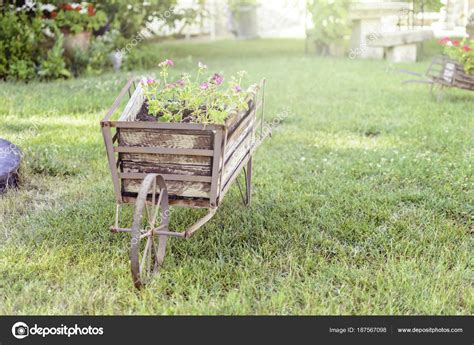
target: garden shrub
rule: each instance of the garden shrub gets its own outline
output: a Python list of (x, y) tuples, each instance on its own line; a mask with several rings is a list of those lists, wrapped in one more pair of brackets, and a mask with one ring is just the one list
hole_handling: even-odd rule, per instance
[(28, 80), (34, 78), (41, 61), (41, 42), (44, 42), (45, 37), (42, 31), (42, 25), (41, 20), (35, 17), (31, 18), (26, 13), (21, 13), (17, 14), (11, 10), (0, 14), (0, 42), (1, 46), (0, 53), (0, 78), (5, 79), (15, 79)]
[(342, 45), (346, 37), (350, 35), (351, 29), (351, 24), (349, 18), (349, 9), (350, 1), (342, 0), (343, 1), (325, 0), (310, 0), (307, 4), (314, 25), (314, 29), (308, 31), (308, 35), (313, 39), (317, 48), (322, 55), (328, 55), (330, 45)]
[[(0, 4), (0, 79), (9, 80), (21, 80), (66, 78), (73, 75), (77, 76), (83, 73), (98, 74), (112, 67), (111, 53), (125, 46), (140, 33), (140, 31), (157, 18), (170, 27), (174, 27), (176, 20), (187, 18), (186, 23), (197, 18), (195, 10), (182, 9), (176, 10), (176, 0), (165, 0), (146, 2), (135, 0), (130, 1), (119, 0), (72, 3), (56, 0), (51, 0), (46, 3), (34, 2), (17, 5), (23, 2), (7, 1)], [(66, 35), (84, 32), (92, 33), (90, 44), (84, 49), (64, 52), (63, 45)], [(156, 57), (151, 60), (148, 55), (130, 55), (130, 61), (124, 60), (125, 68), (152, 67), (156, 66)]]

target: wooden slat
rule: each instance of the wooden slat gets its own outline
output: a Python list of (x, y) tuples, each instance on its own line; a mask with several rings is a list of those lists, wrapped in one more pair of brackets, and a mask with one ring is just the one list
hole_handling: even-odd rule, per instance
[(254, 118), (252, 118), (245, 124), (243, 124), (241, 130), (239, 127), (239, 132), (241, 132), (238, 138), (234, 137), (229, 140), (226, 149), (225, 156), (225, 160), (226, 162), (243, 140), (245, 140), (248, 136), (252, 136), (252, 134), (254, 123)]
[(136, 78), (132, 78), (127, 81), (127, 82), (115, 100), (112, 106), (107, 113), (104, 118), (101, 122), (103, 123), (105, 122), (109, 122), (110, 127), (114, 127), (113, 124), (116, 121), (109, 121), (111, 117), (122, 101), (123, 98), (132, 85)]
[(169, 174), (186, 175), (207, 176), (211, 176), (211, 169), (210, 165), (203, 165), (181, 164), (154, 163), (147, 161), (140, 161), (134, 160), (130, 161), (122, 160), (121, 162), (122, 172), (141, 172), (148, 173)]
[[(210, 183), (201, 182), (177, 181), (172, 181), (170, 180), (166, 182), (167, 189), (170, 196), (174, 196), (204, 198), (209, 198), (210, 194)], [(128, 193), (138, 193), (141, 185), (142, 179), (122, 179), (123, 192)]]
[(120, 146), (141, 146), (143, 147), (148, 146), (152, 147), (175, 148), (209, 149), (212, 149), (212, 140), (210, 131), (201, 131), (196, 134), (196, 131), (186, 134), (181, 131), (178, 134), (177, 131), (161, 130), (154, 129), (154, 130), (145, 129), (141, 130), (133, 129), (123, 129), (120, 131), (119, 142)]
[(227, 180), (223, 185), (220, 195), (221, 199), (223, 198), (237, 177), (238, 175), (250, 158), (250, 154), (247, 154), (234, 170), (229, 176)]
[(160, 154), (181, 155), (202, 156), (206, 156), (213, 157), (213, 150), (189, 149), (170, 148), (150, 147), (143, 147), (135, 146), (131, 147), (123, 146), (114, 147), (114, 152), (127, 153), (137, 153)]
[[(199, 176), (187, 175), (165, 174), (161, 174), (162, 177), (167, 181), (176, 181), (199, 182), (203, 182), (210, 183), (211, 181), (211, 177), (209, 176)], [(120, 178), (125, 179), (143, 179), (146, 177), (147, 173), (128, 172), (130, 173), (119, 173)]]
[(123, 121), (111, 121), (110, 124), (111, 127), (133, 129), (131, 128), (140, 129), (159, 129), (182, 130), (223, 130), (225, 129), (224, 125), (212, 124), (206, 124), (184, 123), (174, 123), (162, 122), (140, 121), (133, 122)]
[(135, 90), (119, 118), (119, 121), (134, 121), (143, 104), (145, 99), (143, 93), (142, 87), (141, 86), (141, 82), (139, 82)]
[(240, 163), (245, 156), (247, 155), (251, 148), (251, 136), (247, 136), (239, 145), (227, 161), (225, 162), (223, 176), (223, 183), (226, 184), (235, 169)]
[(190, 165), (199, 167), (204, 168), (210, 168), (212, 162), (212, 158), (208, 156), (177, 155), (163, 154), (134, 153), (133, 153), (121, 153), (121, 160), (124, 162), (128, 161), (130, 162), (143, 163), (153, 165), (181, 165), (186, 166)]
[[(199, 198), (181, 198), (175, 199), (171, 198), (169, 201), (169, 206), (196, 208), (209, 208), (210, 206), (209, 199)], [(123, 198), (123, 202), (127, 204), (135, 204), (136, 200), (136, 193), (124, 193)]]
[(239, 112), (238, 116), (235, 118), (235, 122), (232, 123), (228, 128), (228, 136), (232, 136), (234, 132), (235, 131), (239, 128), (241, 124), (244, 120), (245, 119), (254, 112), (254, 101), (252, 101), (248, 110), (246, 111)]
[(222, 157), (221, 154), (223, 142), (222, 143), (223, 135), (223, 131), (216, 131), (214, 134), (214, 153), (212, 171), (212, 181), (210, 198), (211, 206), (217, 206), (218, 191), (219, 179), (220, 176), (219, 171), (220, 165), (220, 161)]
[(234, 130), (240, 120), (245, 116), (248, 111), (253, 109), (252, 108), (256, 100), (256, 95), (260, 89), (260, 85), (255, 88), (255, 92), (250, 92), (245, 101), (249, 105), (249, 109), (246, 111), (237, 112), (231, 115), (226, 119), (225, 124), (226, 128), (231, 132)]

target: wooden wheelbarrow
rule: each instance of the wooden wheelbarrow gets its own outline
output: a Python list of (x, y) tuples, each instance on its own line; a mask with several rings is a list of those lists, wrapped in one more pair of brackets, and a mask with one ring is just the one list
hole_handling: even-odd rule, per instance
[[(250, 206), (251, 198), (252, 166), (252, 157), (257, 148), (271, 131), (264, 129), (264, 79), (247, 98), (248, 110), (237, 112), (229, 116), (224, 125), (209, 124), (142, 122), (135, 120), (144, 100), (142, 85), (132, 78), (124, 87), (101, 123), (102, 130), (117, 203), (115, 221), (110, 230), (114, 233), (131, 233), (130, 257), (132, 277), (135, 287), (140, 288), (147, 284), (163, 263), (168, 237), (189, 238), (213, 217), (233, 182), (237, 180), (244, 203)], [(207, 214), (184, 231), (174, 231), (169, 228), (170, 206), (176, 206), (208, 209)], [(135, 204), (132, 228), (120, 227), (119, 222), (119, 214), (122, 204)], [(118, 120), (110, 120), (127, 93), (129, 100)], [(238, 176), (243, 171), (245, 179), (245, 195), (241, 190)], [(257, 120), (257, 112), (260, 108), (260, 115)]]
[(417, 79), (412, 79), (404, 81), (403, 84), (412, 83), (422, 83), (430, 85), (430, 91), (433, 96), (435, 86), (439, 86), (442, 91), (445, 88), (457, 88), (472, 91), (474, 91), (474, 75), (466, 73), (462, 65), (446, 56), (438, 56), (434, 57), (425, 74), (422, 74), (406, 70), (400, 70), (400, 72), (412, 75), (418, 77)]

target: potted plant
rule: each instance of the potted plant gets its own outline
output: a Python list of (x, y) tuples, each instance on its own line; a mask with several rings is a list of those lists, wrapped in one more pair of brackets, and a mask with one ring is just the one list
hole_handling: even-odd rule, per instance
[[(246, 89), (242, 86), (243, 71), (228, 81), (219, 73), (206, 74), (206, 65), (200, 63), (196, 76), (184, 74), (177, 80), (170, 80), (169, 71), (174, 65), (173, 61), (168, 59), (161, 63), (160, 80), (143, 78), (136, 86), (135, 91), (131, 91), (132, 80), (125, 86), (107, 115), (101, 123), (110, 163), (114, 159), (112, 166), (113, 174), (121, 179), (115, 183), (117, 197), (122, 201), (134, 196), (140, 186), (139, 174), (150, 173), (164, 174), (170, 178), (166, 182), (170, 198), (181, 204), (191, 201), (197, 205), (205, 204), (215, 207), (238, 172), (239, 168), (251, 155), (256, 144), (257, 128), (262, 128), (263, 122), (259, 124), (256, 115), (258, 107), (262, 106), (262, 99), (257, 103), (257, 94), (262, 85), (252, 85)], [(118, 120), (110, 120), (127, 91), (132, 95)], [(114, 152), (120, 152), (117, 158)], [(193, 201), (188, 198), (199, 198)], [(126, 199), (118, 195), (123, 194)]]
[(181, 78), (173, 82), (169, 80), (168, 70), (175, 65), (172, 60), (167, 59), (159, 64), (161, 70), (160, 74), (161, 80), (148, 79), (146, 82), (142, 82), (144, 101), (142, 108), (138, 115), (138, 119), (144, 121), (174, 122), (223, 124), (230, 114), (249, 109), (246, 100), (250, 91), (244, 91), (241, 86), (245, 71), (239, 72), (237, 77), (232, 76), (230, 82), (224, 85), (224, 75), (215, 73), (206, 78), (201, 78), (208, 67), (199, 62), (197, 75), (193, 78), (188, 74), (183, 74)]
[(231, 14), (231, 18), (233, 29), (233, 33), (239, 38), (246, 39), (250, 39), (258, 37), (258, 31), (257, 8), (258, 5), (257, 0), (228, 0), (228, 3)]
[(85, 2), (80, 3), (63, 3), (54, 11), (50, 11), (50, 18), (54, 19), (64, 36), (64, 47), (67, 54), (72, 55), (74, 50), (78, 49), (86, 52), (90, 45), (91, 35), (93, 30), (97, 30), (105, 24), (107, 19), (104, 12), (96, 9), (93, 4)]
[(459, 39), (451, 39), (447, 37), (441, 39), (439, 43), (444, 46), (444, 53), (452, 59), (457, 62), (466, 74), (474, 75), (474, 39), (469, 40), (467, 39), (457, 40)]
[(462, 39), (464, 40), (452, 39), (445, 37), (438, 42), (444, 46), (444, 52), (447, 56), (443, 57), (443, 67), (440, 73), (443, 83), (448, 83), (449, 86), (470, 90), (474, 90), (474, 40)]

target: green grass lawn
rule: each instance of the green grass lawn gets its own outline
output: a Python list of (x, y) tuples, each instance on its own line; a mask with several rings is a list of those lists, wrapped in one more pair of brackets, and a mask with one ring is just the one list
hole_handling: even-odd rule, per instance
[[(399, 67), (424, 72), (429, 61), (413, 64), (392, 65), (384, 61), (356, 61), (303, 56), (303, 41), (269, 41), (200, 43), (169, 43), (139, 47), (144, 56), (156, 56), (156, 63), (167, 57), (175, 60), (174, 74), (193, 70), (200, 59), (213, 70), (228, 74), (244, 69), (254, 81), (267, 77), (266, 112), (268, 119), (288, 111), (288, 116), (258, 151), (254, 160), (254, 183), (253, 206), (245, 209), (235, 185), (213, 219), (191, 240), (172, 239), (162, 272), (146, 290), (138, 293), (132, 286), (128, 257), (129, 235), (113, 235), (107, 230), (113, 222), (115, 203), (99, 122), (131, 73), (111, 74), (50, 83), (0, 84), (0, 136), (19, 144), (24, 152), (21, 187), (0, 198), (0, 314), (471, 314), (474, 309), (472, 270), (474, 116), (474, 93), (449, 89), (441, 103), (431, 98), (427, 85), (401, 85), (404, 76), (396, 72)], [(202, 210), (176, 209), (172, 214), (172, 228), (180, 231), (204, 214)], [(122, 216), (123, 225), (131, 225), (131, 207)], [(157, 69), (133, 74), (157, 74)]]

